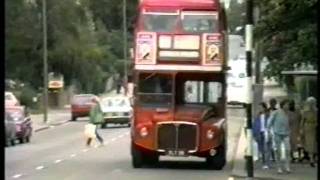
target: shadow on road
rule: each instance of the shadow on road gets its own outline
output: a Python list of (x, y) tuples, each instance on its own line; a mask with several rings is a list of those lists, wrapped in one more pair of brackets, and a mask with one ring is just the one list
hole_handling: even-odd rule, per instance
[[(214, 170), (209, 167), (205, 162), (204, 160), (203, 162), (197, 161), (173, 161), (163, 160), (156, 163), (158, 164), (145, 166), (142, 168), (147, 169), (170, 169), (189, 170), (207, 170), (218, 171), (222, 171), (220, 170)], [(223, 170), (227, 170), (230, 169), (230, 163), (227, 163)]]

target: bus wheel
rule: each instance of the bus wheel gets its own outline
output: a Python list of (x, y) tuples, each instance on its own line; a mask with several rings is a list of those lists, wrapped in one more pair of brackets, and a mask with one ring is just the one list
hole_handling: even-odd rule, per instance
[(135, 147), (134, 143), (132, 141), (131, 146), (131, 152), (132, 160), (132, 164), (134, 168), (141, 168), (144, 162), (142, 161), (144, 160), (143, 155), (141, 151)]
[(224, 165), (225, 167), (226, 161), (226, 155), (225, 148), (222, 144), (221, 146), (217, 148), (217, 154), (213, 156), (209, 156), (206, 158), (206, 162), (209, 167), (210, 168), (215, 170), (219, 170), (223, 169)]
[(149, 155), (145, 157), (146, 161), (147, 164), (150, 165), (154, 165), (158, 163), (159, 161), (159, 155), (155, 154), (151, 155)]

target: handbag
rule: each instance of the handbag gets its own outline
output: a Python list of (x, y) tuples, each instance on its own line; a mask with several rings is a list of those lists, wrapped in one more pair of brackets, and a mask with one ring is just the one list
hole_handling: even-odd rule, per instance
[(90, 124), (86, 124), (85, 127), (84, 133), (87, 138), (91, 138), (95, 139), (96, 137), (96, 132), (95, 134), (96, 129), (96, 125), (89, 123)]

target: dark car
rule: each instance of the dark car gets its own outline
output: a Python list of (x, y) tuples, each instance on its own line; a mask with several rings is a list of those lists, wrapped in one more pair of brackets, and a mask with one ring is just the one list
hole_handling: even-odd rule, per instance
[(21, 106), (16, 106), (14, 107), (6, 107), (5, 111), (6, 117), (6, 128), (7, 142), (9, 142), (13, 145), (15, 144), (15, 140), (19, 140), (20, 143), (29, 142), (32, 135), (32, 124), (30, 116), (28, 112), (25, 107)]
[(71, 103), (71, 107), (72, 121), (77, 121), (75, 120), (79, 117), (88, 117), (90, 113), (91, 107), (94, 105), (93, 100), (98, 98), (98, 97), (92, 94), (81, 94), (73, 96), (72, 102)]

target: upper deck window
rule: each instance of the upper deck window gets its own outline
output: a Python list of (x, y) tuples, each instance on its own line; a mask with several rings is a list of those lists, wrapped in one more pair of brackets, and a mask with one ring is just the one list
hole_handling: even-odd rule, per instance
[(178, 18), (178, 12), (174, 13), (170, 13), (150, 12), (144, 12), (142, 18), (143, 16), (143, 28), (145, 31), (160, 32), (172, 32), (175, 30)]
[(185, 32), (192, 33), (213, 33), (218, 32), (218, 18), (217, 13), (213, 12), (205, 12), (189, 11), (185, 11), (181, 13), (182, 28)]

